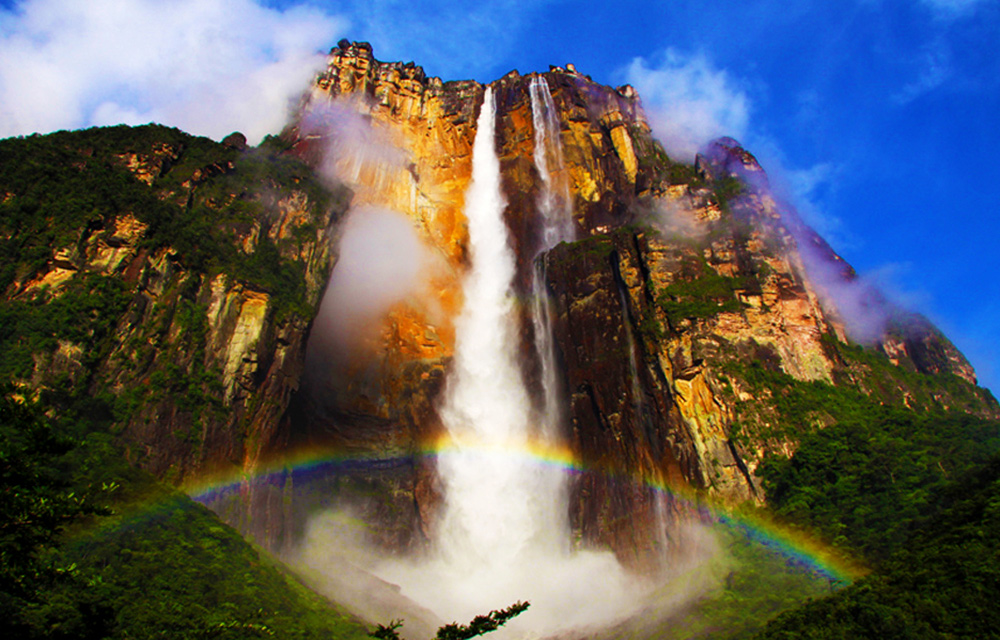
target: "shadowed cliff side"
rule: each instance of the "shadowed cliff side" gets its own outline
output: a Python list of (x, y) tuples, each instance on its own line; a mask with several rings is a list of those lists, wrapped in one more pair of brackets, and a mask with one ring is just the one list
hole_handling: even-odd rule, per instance
[[(0, 182), (3, 234), (3, 372), (30, 394), (41, 394), (65, 411), (97, 412), (113, 420), (129, 461), (174, 484), (189, 485), (236, 477), (252, 478), (287, 438), (282, 421), (290, 396), (300, 384), (307, 330), (333, 261), (327, 229), (346, 210), (349, 194), (342, 189), (334, 193), (318, 183), (305, 165), (284, 155), (273, 140), (249, 150), (241, 134), (234, 134), (221, 144), (158, 126), (86, 130), (2, 141)], [(275, 547), (282, 538), (282, 497), (249, 480), (239, 493), (217, 507), (229, 522), (264, 545)]]

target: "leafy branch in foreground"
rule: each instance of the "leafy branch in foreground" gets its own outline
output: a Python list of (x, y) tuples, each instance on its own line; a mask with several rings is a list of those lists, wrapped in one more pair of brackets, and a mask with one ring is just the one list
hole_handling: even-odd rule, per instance
[[(434, 640), (466, 640), (495, 630), (502, 626), (511, 619), (524, 611), (530, 606), (530, 602), (518, 602), (504, 609), (491, 611), (488, 615), (478, 615), (467, 625), (461, 625), (453, 623), (440, 627)], [(381, 640), (400, 640), (397, 630), (402, 626), (402, 620), (393, 620), (387, 625), (378, 625), (375, 631), (371, 632), (368, 636)]]

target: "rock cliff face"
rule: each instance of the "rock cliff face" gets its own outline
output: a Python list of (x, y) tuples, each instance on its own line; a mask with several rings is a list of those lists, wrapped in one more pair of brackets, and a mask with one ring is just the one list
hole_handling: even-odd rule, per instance
[[(367, 44), (341, 42), (285, 132), (253, 150), (236, 134), (220, 144), (159, 127), (103, 129), (0, 143), (0, 313), (0, 370), (26, 393), (49, 394), (62, 410), (111, 428), (135, 463), (177, 484), (241, 475), (248, 480), (210, 505), (260, 543), (275, 549), (297, 536), (310, 511), (334, 503), (351, 505), (387, 549), (419, 548), (431, 533), (441, 496), (433, 459), (425, 456), (443, 431), (438, 410), (455, 344), (454, 320), (462, 304), (462, 279), (469, 265), (465, 203), (483, 86), (471, 81), (443, 82), (412, 64), (378, 62)], [(538, 274), (550, 299), (564, 443), (584, 468), (571, 485), (570, 519), (579, 544), (609, 546), (634, 567), (681, 540), (688, 507), (650, 489), (651, 483), (682, 487), (720, 501), (765, 501), (755, 472), (764, 455), (792, 453), (803, 433), (886, 404), (920, 410), (951, 409), (1000, 418), (1000, 409), (960, 353), (927, 320), (893, 307), (856, 277), (852, 269), (788, 207), (774, 199), (758, 161), (731, 139), (718, 140), (691, 166), (673, 162), (653, 138), (634, 90), (601, 86), (569, 66), (523, 77), (514, 70), (492, 84), (496, 106), (496, 147), (507, 205), (504, 214), (517, 260), (516, 293), (530, 303)], [(349, 204), (354, 212), (374, 207), (398, 211), (410, 221), (428, 256), (421, 291), (398, 301), (350, 349), (331, 348), (314, 316), (335, 261), (336, 236)], [(547, 177), (565, 193), (576, 240), (546, 247), (539, 204), (545, 183), (538, 169), (531, 85), (541, 80), (549, 90), (561, 159)], [(522, 304), (519, 335), (524, 377), (536, 403), (544, 402), (532, 304)], [(301, 448), (355, 461), (328, 473), (279, 472), (256, 480), (259, 471)]]
[[(754, 471), (764, 454), (793, 452), (799, 434), (844, 417), (809, 394), (833, 394), (848, 404), (898, 404), (916, 409), (953, 408), (989, 416), (1000, 415), (994, 398), (975, 384), (974, 372), (959, 352), (928, 321), (896, 309), (858, 281), (852, 269), (788, 207), (774, 200), (757, 159), (731, 139), (720, 139), (702, 154), (694, 167), (673, 162), (653, 138), (634, 90), (598, 85), (570, 66), (522, 77), (515, 70), (493, 83), (497, 106), (496, 141), (507, 205), (505, 216), (518, 262), (518, 288), (525, 298), (540, 242), (539, 190), (530, 84), (538, 76), (547, 83), (556, 111), (564, 161), (552, 177), (568, 187), (577, 238), (539, 256), (557, 312), (555, 331), (567, 416), (565, 440), (590, 472), (580, 475), (573, 488), (571, 519), (581, 541), (611, 546), (632, 563), (657, 543), (655, 530), (688, 517), (646, 487), (650, 481), (690, 487), (723, 501), (764, 500)], [(443, 314), (434, 319), (416, 303), (399, 304), (384, 318), (381, 341), (344, 371), (314, 371), (323, 397), (298, 399), (299, 428), (311, 442), (353, 451), (379, 451), (409, 461), (391, 473), (364, 473), (355, 481), (379, 486), (406, 515), (386, 541), (402, 547), (420, 542), (405, 532), (429, 528), (437, 499), (433, 468), (419, 453), (441, 428), (435, 411), (455, 339), (450, 319), (461, 302), (460, 278), (466, 265), (463, 196), (471, 174), (471, 150), (483, 87), (473, 82), (442, 82), (412, 64), (377, 62), (368, 44), (341, 42), (285, 135), (301, 157), (349, 182), (359, 201), (404, 212), (441, 261), (433, 283)], [(526, 304), (522, 332), (526, 379), (537, 383), (538, 369)], [(859, 312), (878, 324), (874, 335), (859, 336), (855, 326)], [(378, 496), (365, 507), (374, 518), (387, 511)], [(365, 145), (349, 145), (352, 126), (363, 130)]]
[[(282, 417), (301, 376), (308, 326), (333, 261), (328, 227), (346, 210), (346, 193), (335, 197), (318, 185), (308, 168), (262, 148), (249, 153), (238, 133), (222, 145), (160, 127), (122, 128), (61, 134), (39, 139), (5, 141), (8, 158), (23, 149), (43, 157), (19, 173), (5, 172), (6, 276), (3, 307), (8, 319), (23, 319), (8, 326), (4, 369), (32, 393), (51, 394), (71, 411), (76, 397), (93, 396), (89, 411), (107, 415), (133, 463), (177, 484), (200, 483), (215, 477), (254, 476), (268, 454), (283, 444)], [(229, 520), (266, 545), (281, 537), (281, 501), (250, 481), (227, 507)], [(46, 162), (70, 169), (53, 179), (29, 173)], [(30, 370), (16, 359), (18, 349), (29, 349), (34, 362)]]

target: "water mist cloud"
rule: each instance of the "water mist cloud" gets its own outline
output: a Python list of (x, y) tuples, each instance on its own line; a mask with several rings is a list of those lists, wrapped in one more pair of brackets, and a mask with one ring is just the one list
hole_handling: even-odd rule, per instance
[(695, 154), (710, 140), (723, 136), (741, 138), (747, 131), (749, 115), (749, 99), (724, 70), (716, 70), (704, 54), (686, 55), (669, 48), (652, 68), (644, 58), (635, 58), (626, 70), (626, 80), (637, 89), (654, 133), (672, 157), (687, 162), (693, 161)]
[(409, 218), (394, 211), (372, 207), (361, 207), (351, 212), (344, 224), (339, 245), (339, 257), (331, 276), (316, 322), (320, 329), (316, 334), (327, 336), (340, 348), (347, 347), (364, 336), (393, 305), (418, 292), (423, 281), (423, 273), (430, 263), (430, 253), (421, 240)]
[(342, 19), (302, 5), (281, 10), (264, 7), (256, 0), (89, 0), (83, 3), (60, 0), (26, 0), (11, 11), (0, 11), (0, 95), (0, 137), (98, 125), (159, 122), (218, 139), (235, 129), (243, 131), (253, 144), (284, 126), (290, 105), (304, 90), (325, 58), (318, 52), (333, 42), (346, 26)]
[(893, 315), (902, 308), (908, 308), (927, 301), (921, 295), (903, 291), (892, 276), (900, 269), (899, 265), (886, 265), (867, 273), (857, 274), (831, 247), (828, 241), (839, 247), (857, 245), (839, 219), (828, 214), (822, 202), (835, 187), (843, 168), (831, 163), (818, 163), (806, 168), (797, 169), (789, 168), (780, 150), (769, 139), (760, 139), (763, 152), (759, 157), (768, 170), (769, 188), (782, 210), (787, 227), (795, 237), (806, 272), (826, 308), (837, 313), (850, 339), (860, 343), (872, 344), (883, 336)]
[(668, 237), (695, 238), (701, 238), (707, 231), (706, 226), (699, 220), (695, 211), (687, 200), (677, 200), (659, 199), (654, 203), (651, 220), (661, 233)]
[[(371, 118), (365, 113), (367, 109), (362, 99), (351, 96), (332, 101), (308, 104), (304, 112), (301, 124), (302, 133), (307, 136), (320, 136), (323, 146), (320, 173), (334, 183), (345, 183), (357, 188), (365, 188), (359, 183), (361, 171), (375, 171), (388, 179), (388, 173), (406, 166), (407, 154), (390, 141), (384, 131), (377, 128)], [(379, 188), (378, 179), (372, 187)]]
[(879, 340), (884, 333), (891, 315), (891, 309), (888, 301), (876, 285), (867, 278), (849, 275), (845, 263), (833, 255), (826, 245), (809, 236), (808, 232), (799, 232), (797, 236), (800, 253), (811, 281), (816, 286), (817, 292), (827, 308), (832, 307), (843, 322), (845, 330), (854, 341), (864, 344), (871, 344)]

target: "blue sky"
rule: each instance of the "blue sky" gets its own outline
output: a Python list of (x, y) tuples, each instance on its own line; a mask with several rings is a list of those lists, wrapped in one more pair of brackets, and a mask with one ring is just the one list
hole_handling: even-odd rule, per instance
[(668, 121), (682, 122), (689, 144), (709, 135), (732, 134), (759, 157), (773, 179), (795, 199), (806, 216), (848, 261), (901, 302), (931, 317), (973, 361), (984, 385), (1000, 391), (1000, 224), (997, 220), (1000, 183), (1000, 0), (677, 1), (588, 3), (560, 1), (493, 2), (470, 9), (458, 1), (411, 2), (384, 0), (303, 3), (271, 0), (0, 0), (0, 135), (155, 119), (217, 137), (237, 127), (256, 137), (280, 126), (285, 100), (308, 73), (317, 51), (326, 51), (341, 37), (371, 41), (380, 60), (414, 60), (434, 76), (490, 81), (515, 68), (524, 73), (570, 62), (601, 83), (635, 83), (659, 131), (671, 136)]

